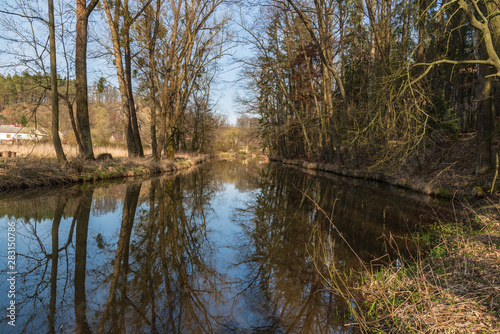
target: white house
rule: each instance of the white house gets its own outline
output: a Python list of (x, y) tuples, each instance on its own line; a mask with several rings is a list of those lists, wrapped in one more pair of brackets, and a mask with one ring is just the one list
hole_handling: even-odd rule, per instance
[(23, 127), (15, 125), (0, 125), (0, 143), (6, 142), (29, 141), (35, 140), (36, 141), (40, 140), (47, 136), (47, 135), (41, 132), (34, 128)]

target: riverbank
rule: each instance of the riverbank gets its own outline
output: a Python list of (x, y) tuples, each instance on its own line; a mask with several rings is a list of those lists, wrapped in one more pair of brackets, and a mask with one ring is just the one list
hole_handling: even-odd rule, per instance
[(0, 160), (0, 190), (19, 188), (31, 188), (43, 186), (52, 186), (128, 177), (144, 177), (161, 174), (177, 172), (205, 162), (209, 157), (205, 155), (196, 156), (178, 155), (175, 160), (168, 160), (154, 161), (152, 157), (138, 158), (117, 158), (89, 161), (75, 159), (68, 162), (63, 168), (54, 159), (34, 158), (10, 158)]
[[(453, 199), (454, 218), (443, 220), (436, 216), (434, 225), (421, 227), (404, 237), (379, 236), (386, 239), (388, 247), (393, 247), (400, 256), (382, 265), (373, 266), (364, 263), (364, 269), (353, 273), (351, 279), (338, 275), (335, 268), (331, 268), (331, 278), (336, 278), (337, 283), (327, 282), (352, 308), (352, 324), (367, 333), (500, 333), (500, 207), (498, 193), (473, 194), (473, 188), (490, 189), (494, 178), (494, 171), (481, 175), (474, 175), (473, 165), (448, 164), (449, 168), (421, 170), (417, 173), (410, 173), (401, 166), (371, 168), (365, 167), (351, 168), (329, 164), (272, 158), (271, 160), (306, 170), (312, 173), (324, 172), (367, 180), (374, 180), (426, 194)], [(417, 245), (418, 251), (406, 251), (400, 248), (410, 244)], [(358, 283), (352, 288), (352, 281)], [(412, 254), (406, 257), (400, 254)]]
[(424, 194), (448, 198), (457, 197), (461, 198), (486, 194), (491, 187), (492, 182), (494, 178), (494, 171), (488, 174), (479, 175), (475, 175), (471, 169), (474, 165), (470, 165), (466, 171), (464, 168), (459, 169), (446, 167), (440, 170), (435, 170), (422, 172), (411, 172), (407, 170), (387, 167), (380, 167), (376, 168), (367, 166), (355, 167), (340, 166), (335, 164), (330, 164), (300, 160), (285, 159), (278, 157), (270, 157), (271, 161), (277, 162), (310, 170), (314, 170), (328, 172), (344, 176), (368, 180), (372, 180), (415, 191)]
[(352, 290), (358, 306), (355, 310), (357, 325), (365, 332), (406, 333), (500, 333), (500, 209), (497, 203), (489, 201), (474, 207), (468, 205), (465, 209), (468, 214), (452, 223), (438, 222), (433, 226), (410, 237), (427, 250), (426, 254), (415, 254), (413, 258), (401, 258), (397, 267), (395, 262), (384, 268), (374, 268), (362, 274), (362, 284)]

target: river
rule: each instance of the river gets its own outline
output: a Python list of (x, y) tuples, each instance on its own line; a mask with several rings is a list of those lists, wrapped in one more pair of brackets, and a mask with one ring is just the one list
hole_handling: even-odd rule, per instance
[(317, 174), (254, 160), (212, 161), (181, 174), (141, 180), (116, 181), (0, 194), (0, 264), (3, 277), (0, 281), (1, 307), (5, 313), (0, 323), (4, 333), (334, 333), (356, 333), (355, 328), (342, 326), (350, 321), (348, 303), (329, 287), (332, 277), (361, 267), (360, 260), (368, 266), (392, 263), (409, 252), (402, 237), (433, 221), (435, 212), (441, 207), (433, 199), (377, 183), (343, 178), (328, 174)]

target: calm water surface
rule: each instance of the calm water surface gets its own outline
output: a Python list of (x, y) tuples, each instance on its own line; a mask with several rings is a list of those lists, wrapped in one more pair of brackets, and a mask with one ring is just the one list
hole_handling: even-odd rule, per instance
[[(4, 333), (330, 333), (350, 333), (355, 331), (342, 325), (349, 321), (348, 309), (344, 301), (328, 289), (325, 279), (332, 270), (341, 271), (359, 267), (359, 261), (347, 244), (366, 262), (378, 258), (387, 263), (396, 259), (387, 239), (396, 236), (394, 246), (402, 236), (430, 221), (434, 205), (431, 200), (377, 184), (350, 180), (328, 175), (313, 175), (291, 168), (250, 161), (215, 161), (182, 175), (118, 183), (78, 186), (68, 188), (5, 193), (0, 195), (0, 264), (3, 275), (0, 281), (0, 305), (5, 315), (1, 316), (0, 327)], [(9, 222), (16, 226), (15, 298), (9, 298), (7, 243)], [(11, 300), (15, 301), (15, 327), (8, 325), (7, 308)]]

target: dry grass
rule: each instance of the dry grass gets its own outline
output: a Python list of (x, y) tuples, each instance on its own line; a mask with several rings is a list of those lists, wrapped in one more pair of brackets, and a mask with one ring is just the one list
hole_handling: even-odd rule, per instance
[(363, 285), (356, 289), (355, 295), (362, 296), (358, 299), (357, 322), (365, 332), (406, 333), (500, 333), (500, 237), (499, 206), (491, 204), (479, 214), (468, 205), (468, 217), (460, 222), (451, 224), (437, 224), (431, 233), (417, 237), (419, 241), (436, 238), (427, 257), (419, 257), (403, 262), (401, 269), (397, 270), (391, 266), (365, 275)]
[[(159, 162), (154, 160), (150, 157), (140, 158), (116, 158), (114, 151), (108, 150), (115, 157), (111, 160), (97, 161), (85, 161), (78, 159), (69, 160), (64, 167), (59, 166), (54, 158), (47, 155), (43, 158), (35, 157), (0, 158), (0, 190), (16, 188), (31, 188), (41, 186), (47, 186), (125, 177), (143, 177), (165, 173), (173, 173), (199, 164), (207, 160), (207, 156), (197, 155), (179, 154), (175, 160), (164, 159)], [(40, 147), (38, 153), (43, 152)]]
[[(335, 247), (330, 238), (314, 243), (314, 248), (310, 253), (317, 270), (323, 278), (328, 287), (336, 293), (350, 309), (351, 315), (349, 322), (346, 326), (354, 326), (364, 333), (500, 333), (500, 209), (499, 198), (484, 200), (473, 207), (469, 204), (461, 204), (461, 210), (455, 212), (455, 221), (451, 223), (440, 222), (412, 236), (411, 242), (417, 243), (417, 249), (426, 249), (425, 254), (413, 253), (406, 260), (396, 248), (400, 261), (394, 261), (386, 266), (369, 266), (359, 259), (362, 270), (347, 273), (336, 268), (335, 255)], [(317, 207), (329, 220), (333, 228), (345, 242), (342, 233), (335, 226), (332, 220), (318, 205)], [(391, 235), (387, 238), (389, 245), (397, 245), (394, 239)], [(325, 264), (327, 268), (326, 273), (323, 268)], [(321, 238), (319, 234), (314, 238)]]
[[(55, 151), (51, 143), (36, 143), (34, 142), (21, 145), (17, 144), (12, 145), (10, 144), (0, 144), (0, 151), (12, 151), (23, 157), (43, 159), (55, 159), (56, 157)], [(94, 151), (95, 157), (102, 153), (110, 153), (113, 157), (120, 158), (124, 158), (128, 157), (128, 153), (125, 147), (113, 146), (95, 146)], [(63, 149), (68, 159), (76, 159), (78, 156), (78, 148), (74, 145), (67, 145), (63, 145)], [(145, 155), (151, 155), (151, 149), (146, 149)]]

